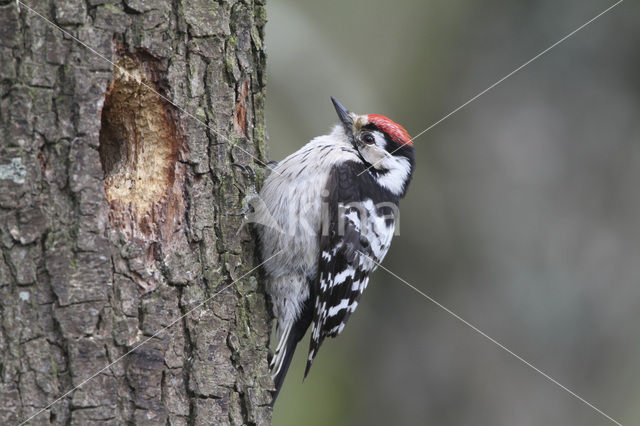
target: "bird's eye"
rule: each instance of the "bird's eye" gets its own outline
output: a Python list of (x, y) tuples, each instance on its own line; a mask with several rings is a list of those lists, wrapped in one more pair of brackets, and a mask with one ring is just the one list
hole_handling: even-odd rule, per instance
[(365, 133), (362, 137), (363, 142), (364, 142), (367, 144), (373, 144), (375, 141), (375, 137), (370, 133)]

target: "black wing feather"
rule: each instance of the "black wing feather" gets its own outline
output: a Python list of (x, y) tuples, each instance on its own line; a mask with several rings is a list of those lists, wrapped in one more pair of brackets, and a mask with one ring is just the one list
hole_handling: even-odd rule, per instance
[(362, 212), (357, 206), (349, 208), (350, 204), (356, 205), (362, 198), (362, 186), (353, 167), (346, 165), (335, 166), (330, 174), (325, 194), (330, 194), (322, 200), (327, 208), (328, 217), (324, 222), (329, 224), (328, 229), (324, 229), (320, 236), (319, 247), (318, 277), (316, 283), (312, 333), (305, 375), (305, 378), (325, 337), (335, 337), (340, 333), (355, 308), (366, 285), (371, 267), (366, 267), (360, 252), (371, 255), (369, 244), (362, 238), (361, 231)]

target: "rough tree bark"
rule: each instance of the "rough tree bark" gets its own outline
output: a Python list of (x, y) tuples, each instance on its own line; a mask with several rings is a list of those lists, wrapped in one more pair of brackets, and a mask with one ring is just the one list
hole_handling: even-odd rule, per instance
[[(254, 184), (254, 177), (231, 164), (253, 165), (252, 155), (264, 160), (264, 67), (263, 32), (266, 11), (262, 0), (26, 0), (19, 7), (14, 0), (0, 2), (0, 424), (15, 424), (30, 417), (69, 390), (175, 320), (174, 325), (34, 418), (31, 424), (269, 424), (271, 383), (266, 362), (270, 315), (255, 271), (226, 288), (256, 265), (252, 235), (240, 228), (242, 219), (228, 214), (241, 208), (241, 200)], [(29, 6), (115, 63), (115, 67), (29, 10)], [(187, 312), (223, 288), (221, 293), (193, 312)], [(186, 113), (167, 102), (163, 95), (185, 109)]]

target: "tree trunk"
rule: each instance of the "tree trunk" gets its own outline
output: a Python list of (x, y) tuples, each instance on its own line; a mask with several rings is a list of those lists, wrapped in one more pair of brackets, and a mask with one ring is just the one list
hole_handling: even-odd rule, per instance
[[(0, 424), (15, 424), (31, 417), (32, 424), (269, 424), (271, 383), (267, 363), (270, 316), (255, 266), (253, 237), (241, 226), (241, 218), (228, 214), (241, 209), (243, 196), (255, 185), (253, 174), (231, 164), (249, 165), (265, 158), (263, 29), (266, 18), (262, 0), (160, 0), (34, 0), (21, 3), (0, 0), (0, 310)], [(94, 374), (133, 349), (130, 354), (92, 378)], [(78, 385), (82, 385), (55, 403), (48, 405)], [(53, 23), (69, 32), (66, 36)]]

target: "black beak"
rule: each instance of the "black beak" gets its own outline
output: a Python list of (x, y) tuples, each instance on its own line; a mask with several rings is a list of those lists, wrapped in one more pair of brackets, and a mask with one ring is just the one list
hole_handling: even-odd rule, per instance
[(353, 133), (353, 120), (348, 110), (337, 100), (333, 97), (331, 97), (333, 104), (337, 114), (341, 121), (348, 136), (352, 137)]

